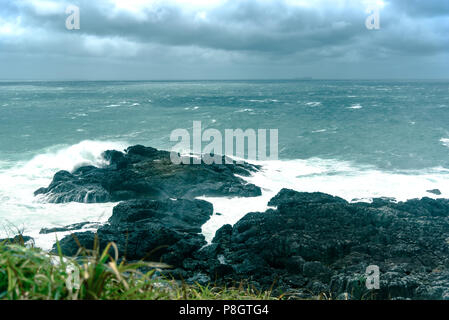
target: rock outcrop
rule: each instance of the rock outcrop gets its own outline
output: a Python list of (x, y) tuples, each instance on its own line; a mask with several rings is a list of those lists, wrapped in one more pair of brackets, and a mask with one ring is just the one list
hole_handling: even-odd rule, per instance
[[(275, 288), (276, 293), (287, 293), (292, 297), (309, 297), (322, 293), (334, 299), (449, 299), (449, 200), (424, 198), (397, 203), (387, 198), (374, 199), (372, 203), (349, 203), (343, 199), (320, 193), (302, 193), (284, 189), (269, 202), (270, 207), (276, 207), (265, 212), (249, 213), (234, 226), (226, 225), (218, 230), (211, 244), (207, 244), (200, 230), (213, 213), (212, 204), (195, 199), (198, 195), (247, 197), (261, 195), (261, 189), (244, 181), (238, 176), (248, 176), (260, 168), (249, 164), (215, 165), (174, 165), (170, 159), (170, 153), (135, 145), (124, 152), (108, 151), (103, 155), (110, 164), (104, 168), (82, 167), (71, 173), (63, 171), (57, 173), (49, 187), (35, 191), (54, 203), (74, 201), (85, 202), (125, 201), (116, 206), (108, 223), (100, 227), (97, 232), (79, 232), (62, 239), (60, 243), (64, 255), (75, 255), (81, 246), (91, 249), (97, 235), (101, 249), (111, 242), (117, 243), (120, 257), (129, 260), (146, 260), (163, 262), (174, 267), (167, 272), (176, 278), (205, 284), (212, 282), (225, 284), (246, 281), (260, 289)], [(366, 286), (366, 271), (369, 266), (377, 266), (380, 272), (380, 290), (369, 290)], [(74, 225), (59, 229), (42, 229), (43, 233), (74, 230), (85, 225)], [(436, 195), (438, 190), (428, 190)]]
[(39, 233), (40, 234), (48, 234), (60, 232), (69, 232), (78, 231), (82, 229), (97, 229), (102, 224), (98, 223), (86, 222), (80, 222), (82, 223), (77, 223), (66, 226), (61, 227), (47, 228), (42, 228)]
[(135, 146), (127, 149), (124, 153), (117, 151), (105, 151), (104, 156), (109, 163), (106, 167), (100, 168), (90, 166), (80, 167), (73, 172), (61, 171), (56, 174), (48, 187), (37, 190), (34, 195), (43, 195), (48, 202), (58, 203), (73, 202), (95, 203), (120, 201), (134, 199), (149, 199), (158, 200), (172, 198), (180, 198), (193, 199), (199, 196), (230, 196), (251, 197), (261, 195), (260, 187), (247, 183), (238, 176), (249, 176), (253, 172), (257, 171), (258, 167), (246, 163), (240, 164), (216, 164), (208, 165), (204, 163), (188, 165), (179, 165), (172, 163), (169, 152), (142, 146)]
[(13, 244), (29, 246), (33, 246), (34, 244), (34, 238), (27, 236), (19, 235), (17, 235), (12, 238), (10, 238), (0, 239), (0, 243), (9, 244)]
[[(210, 203), (199, 200), (137, 200), (124, 202), (115, 207), (108, 224), (99, 228), (97, 232), (100, 248), (104, 248), (110, 241), (117, 244), (120, 256), (130, 260), (141, 260), (162, 261), (174, 266), (180, 266), (183, 260), (191, 256), (196, 251), (206, 244), (205, 238), (201, 233), (201, 227), (210, 217), (213, 213), (213, 208)], [(93, 249), (95, 236), (94, 232), (80, 232), (63, 238), (60, 242), (63, 254), (71, 256), (76, 254), (81, 246), (88, 249)]]
[[(372, 204), (359, 203), (351, 204), (342, 199), (319, 193), (313, 194), (282, 190), (269, 204), (278, 208), (264, 213), (250, 213), (232, 227), (228, 224), (218, 231), (212, 245), (198, 253), (196, 258), (208, 262), (209, 277), (214, 278), (213, 265), (226, 269), (227, 279), (249, 279), (263, 288), (269, 288), (274, 282), (280, 291), (290, 291), (297, 296), (324, 293), (336, 299), (346, 292), (351, 299), (367, 298), (388, 299), (395, 298), (438, 299), (449, 298), (449, 200), (416, 199), (403, 203), (395, 203), (380, 199), (375, 200)], [(380, 289), (371, 291), (366, 289), (365, 280), (366, 267), (376, 264), (380, 269)]]
[[(212, 206), (205, 201), (175, 200), (158, 201), (144, 200), (125, 202), (116, 207), (108, 225), (100, 228), (97, 233), (103, 247), (110, 241), (118, 243), (120, 254), (131, 260), (145, 259), (164, 262), (174, 267), (166, 272), (177, 278), (193, 282), (235, 283), (244, 280), (260, 289), (275, 288), (275, 293), (288, 292), (289, 296), (306, 298), (322, 293), (334, 299), (344, 298), (359, 299), (449, 299), (449, 201), (424, 198), (397, 204), (386, 199), (375, 199), (372, 204), (360, 203), (350, 203), (340, 198), (320, 193), (301, 193), (283, 189), (268, 205), (278, 207), (262, 213), (250, 213), (233, 226), (226, 225), (218, 230), (212, 244), (205, 246), (204, 238), (200, 233), (202, 224), (208, 220), (212, 213)], [(367, 290), (365, 283), (367, 266), (377, 265), (380, 270), (380, 290)], [(65, 254), (75, 254), (79, 248), (71, 236), (60, 241)], [(94, 233), (80, 233), (75, 235), (83, 246), (92, 247)]]

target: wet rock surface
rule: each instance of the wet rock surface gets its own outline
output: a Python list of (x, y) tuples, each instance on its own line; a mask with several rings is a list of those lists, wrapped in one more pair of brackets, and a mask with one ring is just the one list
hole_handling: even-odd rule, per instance
[(39, 233), (40, 234), (48, 234), (60, 232), (63, 232), (78, 231), (82, 229), (86, 229), (90, 228), (94, 229), (98, 228), (102, 224), (95, 222), (80, 222), (82, 223), (77, 223), (66, 226), (60, 227), (46, 228), (42, 228)]
[[(319, 193), (301, 193), (283, 189), (268, 205), (278, 207), (262, 213), (250, 213), (233, 226), (226, 225), (218, 230), (212, 244), (205, 246), (206, 242), (200, 232), (201, 225), (212, 215), (212, 206), (204, 201), (176, 200), (159, 201), (143, 200), (125, 202), (116, 207), (108, 225), (100, 228), (97, 233), (104, 247), (110, 240), (118, 243), (120, 252), (130, 260), (146, 259), (171, 264), (174, 268), (166, 273), (172, 276), (192, 282), (239, 283), (242, 279), (260, 289), (275, 288), (275, 293), (288, 292), (292, 297), (306, 298), (323, 293), (334, 299), (449, 299), (449, 201), (428, 199), (414, 200), (402, 203), (394, 203), (387, 199), (375, 199), (372, 204), (360, 203), (349, 203), (342, 199)], [(366, 288), (366, 268), (373, 265), (378, 266), (380, 273), (380, 290), (370, 290)], [(66, 254), (75, 254), (79, 246), (68, 236), (60, 242)], [(78, 233), (80, 244), (88, 247), (93, 245), (94, 233)], [(164, 248), (147, 255), (153, 250), (161, 246)]]
[(208, 165), (204, 163), (187, 165), (179, 164), (173, 164), (170, 158), (170, 152), (137, 145), (129, 148), (125, 152), (113, 151), (106, 151), (103, 156), (110, 164), (102, 168), (90, 166), (80, 167), (73, 172), (61, 171), (55, 174), (53, 180), (49, 186), (35, 191), (35, 195), (43, 195), (48, 202), (56, 203), (75, 202), (93, 203), (112, 202), (134, 199), (151, 199), (158, 200), (170, 198), (182, 198), (193, 199), (199, 196), (232, 196), (251, 197), (261, 195), (260, 187), (248, 183), (235, 175), (248, 176), (260, 168), (246, 163), (241, 164), (221, 165), (216, 164)]
[[(163, 261), (174, 266), (180, 266), (183, 260), (191, 256), (194, 251), (198, 250), (207, 243), (201, 232), (201, 227), (210, 217), (213, 213), (213, 208), (210, 203), (199, 200), (184, 200), (166, 200), (162, 201), (152, 200), (137, 200), (124, 202), (115, 207), (108, 224), (99, 228), (97, 232), (100, 248), (104, 248), (108, 243), (113, 242), (117, 244), (120, 256), (130, 260), (140, 260)], [(91, 232), (82, 232), (67, 236), (60, 241), (63, 254), (71, 256), (76, 254), (81, 246), (88, 249), (92, 249), (94, 245), (95, 234)], [(56, 245), (53, 250), (56, 251)]]
[[(201, 251), (197, 256), (217, 265), (224, 263), (228, 266), (229, 278), (252, 279), (261, 287), (268, 288), (275, 282), (278, 289), (295, 293), (301, 297), (313, 294), (325, 293), (334, 299), (345, 293), (352, 299), (372, 298), (381, 299), (403, 298), (426, 299), (449, 299), (449, 200), (416, 199), (403, 203), (395, 203), (382, 199), (377, 199), (371, 204), (359, 203), (351, 204), (342, 199), (319, 193), (314, 194), (300, 193), (283, 189), (269, 204), (278, 208), (264, 213), (250, 213), (232, 227), (228, 225), (219, 230), (209, 249)], [(380, 268), (380, 290), (370, 290), (366, 288), (366, 268), (374, 264)]]
[(29, 236), (17, 235), (11, 238), (0, 239), (0, 243), (13, 244), (29, 246), (33, 246), (34, 244), (34, 238), (33, 238)]
[(438, 196), (442, 194), (440, 190), (438, 189), (433, 189), (431, 190), (427, 190), (427, 192), (431, 194), (438, 195)]
[[(284, 189), (269, 202), (270, 210), (250, 213), (233, 226), (227, 224), (218, 230), (211, 244), (207, 244), (200, 230), (213, 214), (211, 203), (194, 199), (198, 196), (258, 196), (262, 191), (235, 175), (246, 176), (260, 169), (249, 164), (235, 165), (173, 165), (170, 160), (170, 153), (136, 145), (125, 152), (107, 151), (104, 158), (111, 163), (104, 168), (82, 167), (71, 173), (63, 171), (56, 174), (50, 186), (35, 193), (44, 195), (49, 202), (86, 202), (125, 201), (116, 206), (107, 224), (100, 227), (97, 232), (77, 232), (59, 241), (65, 255), (76, 255), (80, 245), (90, 250), (97, 236), (101, 249), (111, 242), (117, 243), (120, 257), (129, 261), (138, 260), (160, 261), (172, 265), (172, 269), (163, 273), (188, 282), (233, 284), (245, 281), (259, 289), (274, 289), (275, 294), (285, 293), (294, 298), (308, 298), (322, 293), (333, 299), (449, 299), (449, 200), (425, 198), (396, 203), (391, 198), (379, 198), (370, 203), (349, 203), (343, 199), (320, 193), (302, 193)], [(376, 266), (379, 270), (379, 289), (371, 290), (366, 287), (368, 266)], [(62, 228), (42, 229), (42, 233), (75, 230), (79, 225)]]

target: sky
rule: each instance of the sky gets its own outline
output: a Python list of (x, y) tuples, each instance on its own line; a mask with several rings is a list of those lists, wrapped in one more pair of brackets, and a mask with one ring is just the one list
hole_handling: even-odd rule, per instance
[[(0, 0), (0, 79), (7, 80), (164, 80), (227, 79), (286, 79), (308, 77), (323, 79), (449, 79), (449, 0), (165, 0)], [(80, 29), (68, 30), (65, 23), (70, 14), (65, 11), (71, 5), (80, 8)], [(370, 15), (379, 10), (380, 29), (367, 29), (366, 20), (373, 22)]]

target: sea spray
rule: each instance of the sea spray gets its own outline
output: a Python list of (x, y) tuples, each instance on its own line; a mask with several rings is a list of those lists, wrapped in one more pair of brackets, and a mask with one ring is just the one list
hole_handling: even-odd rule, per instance
[[(107, 164), (101, 154), (106, 150), (113, 149), (122, 150), (129, 144), (121, 142), (93, 141), (88, 140), (66, 147), (49, 148), (43, 153), (27, 161), (23, 161), (13, 166), (7, 165), (0, 168), (0, 200), (0, 238), (8, 237), (15, 234), (19, 231), (34, 238), (36, 246), (46, 249), (51, 248), (57, 234), (43, 235), (39, 234), (40, 229), (46, 227), (59, 227), (83, 221), (100, 222), (106, 222), (112, 213), (113, 203), (97, 204), (70, 203), (64, 204), (48, 204), (42, 199), (33, 195), (35, 190), (50, 183), (55, 173), (60, 170), (72, 171), (78, 167), (85, 165), (102, 166)], [(63, 234), (59, 234), (59, 240)]]
[[(433, 198), (449, 198), (449, 170), (441, 167), (419, 170), (397, 171), (383, 171), (371, 166), (358, 166), (350, 162), (314, 158), (303, 160), (296, 160), (257, 162), (251, 163), (263, 166), (261, 170), (250, 177), (240, 177), (262, 188), (262, 196), (253, 198), (231, 198), (201, 197), (200, 199), (211, 202), (214, 207), (214, 216), (201, 228), (208, 242), (212, 240), (217, 230), (225, 224), (234, 224), (250, 212), (265, 212), (268, 208), (268, 203), (281, 189), (286, 188), (301, 192), (320, 192), (340, 197), (350, 202), (371, 202), (373, 198), (388, 197), (400, 201), (405, 201), (410, 199), (426, 197)], [(439, 190), (441, 194), (430, 193), (429, 190)]]

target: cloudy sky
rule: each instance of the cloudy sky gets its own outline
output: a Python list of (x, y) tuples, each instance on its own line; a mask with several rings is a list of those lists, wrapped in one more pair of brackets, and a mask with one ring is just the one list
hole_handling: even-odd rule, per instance
[[(68, 1), (46, 0), (0, 0), (0, 79), (86, 79), (90, 80), (111, 79), (135, 80), (146, 79), (256, 79), (310, 77), (319, 78), (425, 78), (429, 79), (449, 78), (449, 0), (200, 0), (73, 0)], [(80, 30), (66, 30), (66, 9), (70, 4), (80, 7)], [(380, 9), (380, 30), (368, 30), (365, 25), (369, 7)]]

